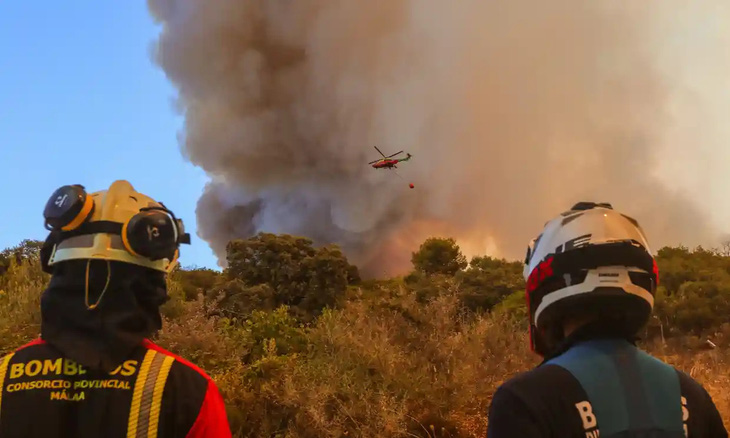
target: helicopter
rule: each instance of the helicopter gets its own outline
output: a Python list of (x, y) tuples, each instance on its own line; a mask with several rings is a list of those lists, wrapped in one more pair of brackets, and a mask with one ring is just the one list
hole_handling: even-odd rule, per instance
[(400, 151), (389, 156), (385, 156), (375, 145), (375, 149), (384, 157), (382, 159), (374, 160), (369, 163), (373, 168), (378, 169), (386, 168), (388, 169), (397, 168), (397, 164), (404, 161), (408, 161), (412, 156), (409, 152), (406, 156), (407, 157), (398, 159), (392, 158), (404, 152)]

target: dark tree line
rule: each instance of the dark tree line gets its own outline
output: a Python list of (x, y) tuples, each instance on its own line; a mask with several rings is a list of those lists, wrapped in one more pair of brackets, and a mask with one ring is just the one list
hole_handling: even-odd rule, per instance
[[(285, 305), (290, 315), (304, 322), (312, 321), (327, 307), (336, 307), (350, 287), (357, 287), (366, 294), (375, 284), (382, 288), (393, 284), (391, 280), (361, 282), (357, 267), (351, 264), (337, 246), (314, 247), (310, 238), (262, 233), (248, 239), (234, 240), (227, 247), (227, 268), (221, 272), (209, 269), (177, 269), (171, 278), (180, 285), (186, 299), (191, 300), (202, 294), (212, 301), (221, 314), (243, 321), (255, 311), (272, 311)], [(707, 334), (729, 327), (730, 313), (730, 246), (724, 245), (717, 249), (667, 247), (660, 249), (656, 256), (660, 271), (660, 285), (656, 295), (655, 316), (650, 325), (660, 327), (665, 335)], [(489, 312), (497, 308), (516, 315), (524, 315), (524, 283), (521, 263), (484, 256), (475, 257), (467, 261), (454, 239), (433, 237), (426, 240), (412, 255), (413, 271), (403, 278), (403, 284), (414, 292), (420, 301), (425, 302), (438, 296), (447, 288), (457, 288), (463, 309), (474, 313)], [(0, 251), (0, 275), (17, 263), (37, 263), (42, 241), (24, 240), (16, 246)]]

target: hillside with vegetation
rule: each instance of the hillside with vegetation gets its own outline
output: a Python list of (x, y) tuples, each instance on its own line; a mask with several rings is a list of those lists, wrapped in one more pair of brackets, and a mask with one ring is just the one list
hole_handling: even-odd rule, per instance
[[(164, 327), (155, 341), (201, 366), (218, 382), (227, 404), (234, 437), (485, 437), (488, 407), (492, 393), (503, 380), (540, 362), (528, 349), (521, 263), (483, 256), (467, 260), (452, 239), (430, 238), (412, 255), (413, 271), (402, 277), (380, 280), (364, 280), (336, 246), (314, 247), (309, 239), (285, 235), (261, 234), (249, 239), (230, 242), (227, 249), (228, 268), (221, 272), (205, 269), (177, 269), (169, 278), (170, 301), (163, 307)], [(654, 318), (644, 331), (641, 346), (658, 357), (686, 371), (707, 387), (727, 421), (730, 416), (730, 257), (727, 251), (677, 247), (659, 249), (660, 284)], [(38, 264), (39, 242), (25, 241), (0, 253), (0, 352), (5, 353), (39, 335), (39, 298), (48, 280)]]

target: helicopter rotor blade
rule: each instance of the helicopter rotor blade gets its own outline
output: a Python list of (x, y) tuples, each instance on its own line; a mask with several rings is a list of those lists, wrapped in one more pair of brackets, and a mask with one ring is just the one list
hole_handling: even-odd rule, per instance
[(377, 147), (378, 146), (374, 146), (375, 149), (385, 158), (387, 158)]
[(403, 151), (399, 151), (399, 152), (393, 154), (385, 158), (391, 158), (402, 153), (403, 153)]

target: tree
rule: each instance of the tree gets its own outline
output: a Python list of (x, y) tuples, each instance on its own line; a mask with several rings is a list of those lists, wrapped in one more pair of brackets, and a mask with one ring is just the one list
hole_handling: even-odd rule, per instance
[(666, 247), (659, 250), (656, 258), (659, 269), (660, 285), (656, 294), (655, 314), (669, 330), (670, 333), (692, 333), (699, 334), (716, 331), (727, 319), (727, 315), (730, 310), (730, 258), (719, 254), (716, 250), (706, 250), (700, 247), (691, 251), (683, 247)]
[(679, 329), (681, 333), (691, 333), (700, 334), (714, 331), (727, 321), (727, 316), (730, 312), (730, 281), (690, 281), (683, 284), (676, 296), (668, 302), (668, 318), (674, 328)]
[(429, 275), (434, 274), (441, 274), (453, 276), (459, 271), (467, 267), (466, 257), (461, 252), (459, 247), (453, 238), (437, 238), (433, 237), (428, 239), (422, 244), (417, 252), (412, 253), (412, 262), (415, 269)]
[(503, 259), (498, 259), (485, 256), (479, 256), (472, 259), (468, 270), (456, 273), (460, 283), (462, 304), (467, 308), (474, 311), (488, 311), (507, 297), (515, 293), (524, 293), (525, 285), (522, 275), (522, 264), (518, 262), (509, 262)]
[[(228, 281), (238, 280), (247, 287), (266, 285), (273, 291), (273, 304), (277, 307), (283, 305), (289, 306), (291, 310), (306, 319), (318, 314), (324, 307), (333, 305), (338, 297), (344, 293), (349, 283), (360, 280), (357, 268), (349, 263), (338, 247), (332, 245), (319, 248), (314, 248), (310, 239), (283, 234), (261, 233), (249, 239), (231, 241), (227, 247), (228, 267), (225, 272)], [(259, 289), (256, 290), (258, 298), (268, 289)], [(268, 302), (268, 297), (263, 301)]]
[(249, 286), (244, 282), (238, 279), (234, 279), (215, 289), (214, 293), (216, 297), (222, 295), (222, 299), (219, 306), (227, 316), (239, 318), (246, 318), (256, 310), (271, 311), (276, 308), (276, 301), (275, 297), (276, 293), (272, 287), (265, 283), (253, 286)]
[(720, 247), (716, 249), (715, 250), (714, 252), (719, 255), (725, 257), (730, 257), (730, 237), (724, 237), (720, 243)]
[(183, 294), (186, 300), (194, 300), (200, 294), (206, 295), (219, 284), (221, 277), (221, 273), (211, 269), (203, 268), (196, 268), (192, 269), (177, 269), (172, 275), (178, 280), (182, 288)]

